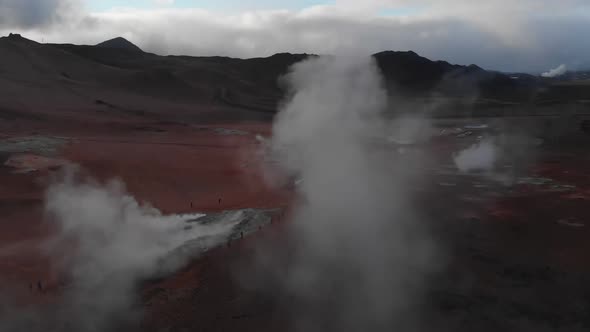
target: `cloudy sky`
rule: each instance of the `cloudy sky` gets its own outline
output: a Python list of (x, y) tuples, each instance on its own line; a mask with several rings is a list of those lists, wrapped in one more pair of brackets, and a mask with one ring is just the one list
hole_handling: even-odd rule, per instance
[(590, 68), (590, 44), (586, 36), (590, 28), (590, 1), (586, 0), (294, 0), (81, 0), (0, 0), (0, 33), (21, 32), (27, 37), (41, 41), (92, 44), (117, 36), (124, 36), (145, 50), (161, 54), (224, 55), (240, 57), (267, 56), (277, 52), (303, 52), (325, 54), (369, 54), (384, 50), (412, 50), (431, 59), (441, 59), (460, 64), (475, 63), (490, 70), (543, 72), (563, 64), (572, 69)]

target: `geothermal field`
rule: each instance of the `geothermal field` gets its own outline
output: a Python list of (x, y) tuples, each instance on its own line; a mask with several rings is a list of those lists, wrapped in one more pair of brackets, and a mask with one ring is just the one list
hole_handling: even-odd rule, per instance
[(0, 38), (0, 320), (0, 331), (57, 331), (587, 331), (590, 327), (590, 155), (590, 87), (585, 80), (552, 78), (521, 74), (520, 79), (478, 68), (431, 61), (413, 52), (385, 52), (363, 57), (279, 54), (266, 58), (174, 57), (146, 53), (122, 38), (95, 46), (39, 43), (17, 35)]

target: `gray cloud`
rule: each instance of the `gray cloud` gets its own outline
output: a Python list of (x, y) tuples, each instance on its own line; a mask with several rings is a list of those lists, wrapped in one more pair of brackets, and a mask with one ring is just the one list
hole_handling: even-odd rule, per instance
[(46, 27), (64, 19), (68, 12), (79, 5), (78, 0), (0, 0), (0, 27), (9, 28), (23, 28)]

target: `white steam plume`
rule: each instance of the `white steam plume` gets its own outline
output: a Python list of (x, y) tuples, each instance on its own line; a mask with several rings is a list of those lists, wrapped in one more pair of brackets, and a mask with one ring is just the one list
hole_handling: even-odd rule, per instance
[(203, 241), (203, 248), (208, 248), (226, 239), (235, 223), (231, 221), (205, 225), (186, 221), (198, 218), (203, 215), (162, 215), (160, 211), (148, 205), (142, 205), (126, 193), (121, 182), (114, 180), (103, 186), (95, 183), (77, 181), (74, 174), (69, 174), (48, 189), (46, 199), (46, 210), (48, 221), (54, 223), (59, 233), (48, 244), (49, 252), (54, 259), (59, 271), (67, 282), (66, 288), (62, 290), (57, 303), (49, 307), (36, 307), (25, 313), (18, 310), (16, 314), (0, 316), (0, 331), (65, 331), (102, 332), (130, 328), (139, 322), (136, 298), (138, 282), (173, 271), (199, 252), (173, 252), (188, 241), (198, 240)]
[[(286, 275), (282, 275), (279, 282), (295, 300), (296, 329), (303, 331), (389, 331), (395, 326), (414, 323), (411, 313), (419, 300), (414, 294), (420, 287), (424, 273), (433, 266), (432, 243), (422, 228), (408, 190), (418, 175), (414, 165), (423, 159), (420, 153), (397, 155), (394, 147), (386, 144), (392, 128), (384, 116), (388, 100), (378, 69), (370, 57), (356, 58), (319, 57), (295, 65), (287, 78), (292, 90), (291, 98), (278, 115), (274, 127), (273, 145), (283, 166), (302, 180), (299, 188), (303, 201), (294, 214), (293, 231), (295, 250)], [(404, 132), (402, 136), (417, 137), (411, 133)]]
[(492, 140), (483, 140), (485, 141), (479, 142), (460, 152), (454, 157), (454, 161), (457, 168), (462, 172), (483, 171), (490, 171), (494, 168), (498, 155), (497, 148)]
[(549, 71), (542, 73), (541, 76), (547, 78), (552, 78), (564, 75), (567, 71), (567, 66), (564, 64), (562, 64), (557, 67), (549, 70)]

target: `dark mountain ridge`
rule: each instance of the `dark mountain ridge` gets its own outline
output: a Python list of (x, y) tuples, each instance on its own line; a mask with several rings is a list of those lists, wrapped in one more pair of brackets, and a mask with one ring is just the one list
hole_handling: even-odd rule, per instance
[[(49, 55), (50, 61), (43, 65), (67, 78), (79, 78), (77, 83), (82, 84), (84, 80), (89, 80), (92, 72), (89, 68), (99, 68), (101, 72), (101, 84), (104, 89), (119, 89), (118, 93), (128, 92), (154, 98), (220, 103), (259, 111), (274, 112), (285, 93), (279, 81), (292, 65), (315, 55), (305, 54), (280, 53), (267, 57), (244, 59), (227, 57), (163, 56), (145, 52), (124, 38), (118, 37), (96, 45), (52, 44), (40, 44), (26, 39), (18, 35), (0, 38), (0, 46), (11, 43), (29, 54), (28, 59), (35, 59), (42, 63), (42, 56)], [(502, 102), (527, 102), (539, 96), (538, 90), (545, 87), (543, 81), (535, 79), (518, 79), (503, 73), (485, 70), (473, 64), (467, 66), (452, 64), (445, 61), (432, 61), (413, 52), (384, 51), (373, 55), (377, 65), (382, 73), (389, 92), (394, 95), (416, 98), (440, 97), (496, 100)], [(87, 72), (83, 77), (77, 71)], [(59, 57), (71, 60), (61, 61)]]
[(129, 51), (139, 52), (143, 52), (139, 47), (122, 37), (117, 37), (100, 43), (94, 46), (98, 47), (109, 48), (123, 49)]
[[(487, 71), (475, 65), (464, 66), (451, 64), (445, 61), (432, 61), (411, 51), (405, 52), (385, 51), (373, 55), (390, 89), (402, 94), (417, 95), (432, 93), (455, 96), (470, 95), (477, 95), (497, 97), (520, 87), (518, 83), (502, 73)], [(279, 53), (268, 57), (245, 59), (226, 57), (161, 56), (143, 52), (137, 47), (123, 38), (116, 38), (94, 46), (82, 46), (67, 44), (53, 44), (52, 46), (60, 48), (106, 65), (131, 69), (144, 69), (156, 67), (177, 71), (187, 67), (197, 67), (210, 66), (238, 76), (242, 79), (263, 86), (279, 94), (278, 78), (286, 73), (290, 66), (312, 55), (306, 54)]]

